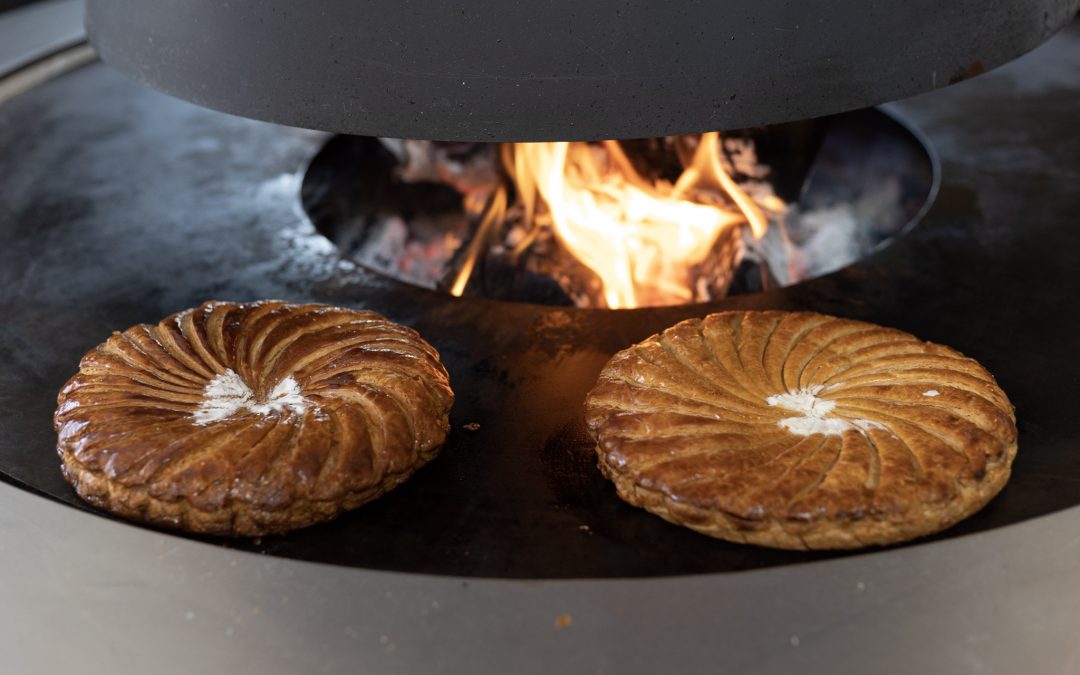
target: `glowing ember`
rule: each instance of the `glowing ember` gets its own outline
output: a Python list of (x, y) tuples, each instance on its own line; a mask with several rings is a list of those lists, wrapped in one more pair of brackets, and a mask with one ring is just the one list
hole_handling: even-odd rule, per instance
[(331, 141), (309, 169), (304, 182), (304, 205), (319, 231), (332, 239), (348, 258), (366, 268), (403, 282), (456, 295), (581, 308), (662, 306), (715, 301), (727, 296), (783, 287), (839, 269), (888, 243), (923, 210), (933, 175), (923, 147), (878, 113), (869, 112), (843, 118), (727, 132), (587, 143), (455, 143), (363, 137), (339, 137)]
[[(754, 236), (760, 238), (767, 228), (767, 218), (758, 205), (731, 179), (722, 166), (719, 134), (707, 132), (698, 139), (692, 158), (676, 181), (647, 180), (637, 171), (616, 140), (597, 144), (578, 142), (524, 143), (503, 145), (503, 160), (528, 223), (548, 223), (562, 246), (600, 278), (607, 308), (624, 308), (685, 303), (694, 300), (692, 269), (708, 258), (721, 234), (730, 228), (748, 223)], [(501, 188), (490, 202), (473, 243), (479, 248), (493, 223), (501, 220), (506, 208), (506, 193)], [(464, 290), (474, 260), (470, 254), (451, 291), (458, 295)]]

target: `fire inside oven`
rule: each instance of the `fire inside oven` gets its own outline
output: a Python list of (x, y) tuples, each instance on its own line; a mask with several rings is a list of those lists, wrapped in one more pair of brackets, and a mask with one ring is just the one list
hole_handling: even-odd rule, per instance
[(316, 226), (351, 260), (399, 281), (451, 294), (555, 305), (616, 309), (708, 302), (730, 295), (786, 286), (836, 270), (885, 245), (914, 221), (931, 197), (933, 170), (929, 152), (912, 132), (882, 112), (865, 112), (747, 130), (622, 141), (523, 143), (464, 143), (349, 136), (335, 137), (318, 153), (304, 177), (303, 203)]

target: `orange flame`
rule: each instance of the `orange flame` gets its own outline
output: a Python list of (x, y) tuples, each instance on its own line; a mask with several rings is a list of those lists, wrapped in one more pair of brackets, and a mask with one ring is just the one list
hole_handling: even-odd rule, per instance
[[(558, 240), (575, 258), (595, 272), (602, 282), (604, 298), (609, 309), (684, 303), (693, 299), (689, 276), (691, 268), (707, 259), (721, 233), (734, 226), (748, 222), (755, 237), (763, 236), (768, 222), (762, 210), (725, 172), (720, 161), (720, 136), (714, 132), (701, 135), (693, 158), (675, 183), (648, 181), (636, 171), (616, 140), (597, 145), (580, 142), (522, 143), (504, 146), (504, 157), (528, 222), (545, 210)], [(735, 208), (705, 202), (709, 194), (726, 194)]]

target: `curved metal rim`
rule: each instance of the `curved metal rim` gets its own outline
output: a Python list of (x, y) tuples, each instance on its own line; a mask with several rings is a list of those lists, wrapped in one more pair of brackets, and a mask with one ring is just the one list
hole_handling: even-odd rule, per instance
[(895, 235), (876, 244), (863, 259), (868, 258), (887, 249), (907, 235), (919, 225), (934, 206), (940, 190), (942, 181), (942, 166), (940, 156), (936, 148), (929, 138), (917, 124), (904, 115), (891, 104), (884, 104), (876, 109), (907, 131), (919, 144), (927, 155), (931, 170), (931, 181), (925, 200), (920, 208), (903, 227), (899, 229)]
[(0, 72), (0, 105), (55, 78), (98, 60), (97, 54), (88, 42), (83, 41), (47, 54), (38, 59), (21, 66), (5, 75)]

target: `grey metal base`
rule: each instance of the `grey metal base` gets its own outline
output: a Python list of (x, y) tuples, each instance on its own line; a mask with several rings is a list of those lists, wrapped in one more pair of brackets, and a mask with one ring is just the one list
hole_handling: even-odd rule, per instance
[(987, 533), (889, 552), (766, 571), (653, 580), (541, 582), (475, 580), (363, 571), (238, 553), (112, 522), (0, 485), (0, 647), (4, 673), (229, 673), (233, 675), (285, 673), (515, 674), (550, 673), (879, 673), (1070, 673), (1080, 671), (1076, 643), (1080, 592), (1080, 511), (1075, 509)]

